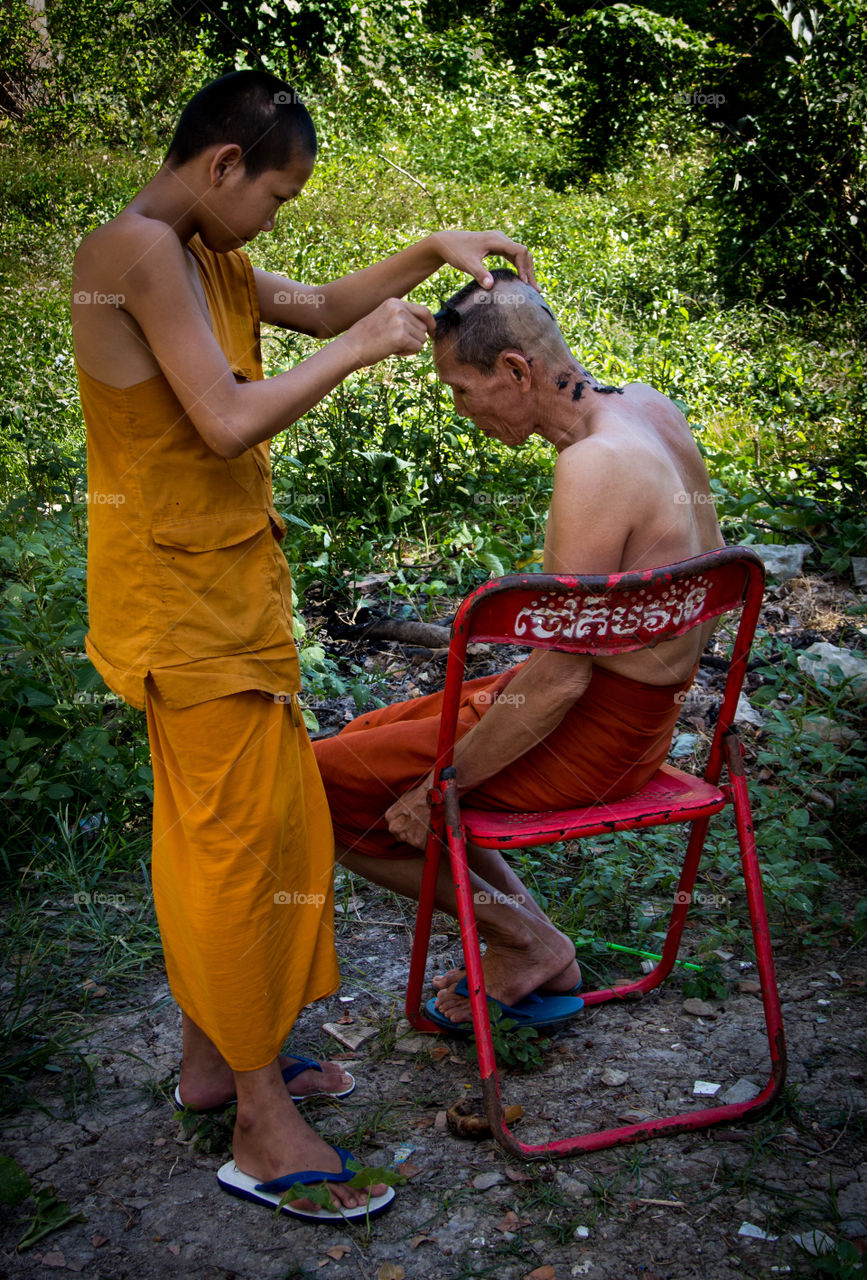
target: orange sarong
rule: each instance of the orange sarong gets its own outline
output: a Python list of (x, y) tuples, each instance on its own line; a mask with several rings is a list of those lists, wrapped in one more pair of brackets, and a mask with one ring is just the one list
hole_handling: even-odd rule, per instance
[[(464, 797), (472, 807), (523, 812), (576, 806), (618, 799), (638, 791), (665, 760), (686, 689), (695, 675), (680, 684), (660, 687), (639, 682), (595, 665), (588, 688), (552, 733), (530, 751)], [(349, 850), (381, 858), (420, 856), (420, 851), (391, 837), (383, 815), (393, 802), (427, 775), (435, 761), (443, 694), (439, 693), (396, 704), (356, 718), (334, 737), (316, 741), (313, 745), (331, 811), (336, 841)], [(479, 721), (518, 670), (515, 666), (502, 675), (473, 680), (463, 685), (456, 735), (458, 741)]]
[(333, 933), (333, 838), (326, 803), (307, 733), (296, 707), (251, 690), (181, 708), (171, 708), (152, 680), (146, 682), (146, 707), (154, 773), (153, 890), (171, 991), (179, 1005), (209, 1037), (235, 1071), (263, 1068), (276, 1058), (301, 1008), (337, 990), (339, 983)]

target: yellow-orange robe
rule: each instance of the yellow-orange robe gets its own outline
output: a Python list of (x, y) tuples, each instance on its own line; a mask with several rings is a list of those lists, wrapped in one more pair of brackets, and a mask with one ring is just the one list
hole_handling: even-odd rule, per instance
[[(110, 688), (147, 714), (154, 770), (153, 886), (169, 981), (176, 1000), (236, 1070), (256, 1070), (274, 1059), (302, 1006), (337, 989), (339, 981), (333, 939), (333, 839), (325, 800), (297, 703), (300, 667), (292, 635), (290, 572), (278, 543), (286, 528), (273, 506), (268, 444), (257, 445), (233, 460), (221, 457), (206, 446), (161, 373), (125, 389), (113, 388), (77, 370), (88, 439), (88, 654)], [(237, 380), (262, 379), (258, 305), (252, 268), (245, 253), (213, 254), (195, 236), (189, 246), (202, 280), (213, 330)]]

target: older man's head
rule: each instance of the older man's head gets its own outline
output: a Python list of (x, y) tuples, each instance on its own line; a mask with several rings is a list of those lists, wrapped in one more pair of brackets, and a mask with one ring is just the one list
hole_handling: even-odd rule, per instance
[(493, 271), (495, 283), (489, 291), (472, 282), (453, 295), (435, 316), (434, 356), (440, 381), (452, 388), (457, 413), (471, 419), (482, 431), (511, 444), (521, 443), (536, 428), (541, 399), (560, 385), (580, 366), (570, 351), (550, 309), (539, 293), (506, 268)]

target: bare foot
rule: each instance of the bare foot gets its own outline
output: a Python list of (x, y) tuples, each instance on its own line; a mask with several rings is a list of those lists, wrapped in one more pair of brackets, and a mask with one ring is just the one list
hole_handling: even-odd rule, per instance
[[(219, 1064), (211, 1063), (207, 1072), (193, 1070), (182, 1063), (179, 1091), (185, 1105), (196, 1110), (206, 1110), (225, 1105), (235, 1099), (235, 1083), (232, 1071), (222, 1059)], [(322, 1072), (310, 1068), (294, 1077), (286, 1087), (288, 1093), (302, 1098), (321, 1093), (335, 1093), (350, 1087), (352, 1080), (337, 1062), (321, 1062)], [(297, 1060), (291, 1056), (281, 1055), (278, 1060), (281, 1070)]]
[[(340, 1173), (342, 1166), (340, 1157), (303, 1119), (291, 1101), (277, 1071), (269, 1082), (260, 1080), (264, 1073), (256, 1072), (261, 1087), (239, 1099), (239, 1108), (233, 1136), (233, 1154), (236, 1165), (243, 1172), (264, 1182), (307, 1170)], [(344, 1183), (331, 1183), (326, 1181), (335, 1208), (353, 1208), (364, 1205), (369, 1197), (384, 1194), (385, 1184), (376, 1184), (368, 1188), (352, 1189)], [(315, 1210), (316, 1204), (306, 1198), (292, 1202), (297, 1208)]]
[[(545, 981), (539, 984), (535, 990), (544, 994), (571, 994), (581, 981), (581, 970), (576, 961), (572, 960), (565, 968)], [(432, 984), (437, 991), (452, 989), (466, 976), (466, 968), (455, 968), (441, 975), (433, 975)]]
[[(574, 947), (570, 940), (552, 928), (552, 937), (546, 937), (544, 947), (535, 938), (527, 945), (488, 944), (482, 960), (487, 995), (507, 1005), (512, 1005), (541, 987), (557, 984), (551, 989), (560, 993), (573, 989), (580, 977), (580, 970), (574, 958)], [(466, 971), (455, 969), (433, 981), (438, 991), (435, 1007), (453, 1022), (464, 1022), (471, 1020), (471, 1007), (468, 998), (457, 995), (455, 988)]]

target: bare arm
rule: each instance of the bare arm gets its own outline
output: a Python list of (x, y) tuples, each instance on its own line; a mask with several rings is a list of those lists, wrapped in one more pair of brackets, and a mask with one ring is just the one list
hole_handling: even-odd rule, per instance
[(433, 235), (371, 266), (321, 286), (302, 285), (276, 274), (255, 270), (262, 320), (327, 339), (343, 332), (390, 297), (402, 297), (446, 263), (474, 277), (486, 288), (493, 283), (483, 259), (489, 255), (500, 255), (513, 263), (521, 279), (535, 286), (532, 259), (527, 249), (498, 231), (477, 232), (445, 231)]
[(427, 309), (392, 297), (341, 336), (289, 371), (264, 381), (237, 384), (194, 296), (183, 248), (171, 229), (143, 219), (119, 232), (114, 248), (119, 260), (125, 295), (124, 308), (139, 325), (146, 342), (184, 409), (207, 445), (223, 457), (234, 457), (290, 425), (327, 394), (352, 371), (392, 355), (414, 354), (422, 347), (433, 321)]
[[(587, 688), (592, 674), (592, 660), (588, 657), (537, 649), (510, 682), (504, 695), (456, 745), (454, 756), (459, 794), (467, 793), (528, 752), (553, 731)], [(631, 526), (628, 501), (619, 496), (614, 460), (609, 451), (587, 440), (560, 455), (555, 472), (554, 494), (549, 516), (545, 563), (546, 573), (609, 573), (618, 571)], [(424, 848), (428, 827), (427, 792), (433, 784), (432, 774), (392, 805), (386, 815), (392, 835), (418, 848)]]

